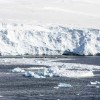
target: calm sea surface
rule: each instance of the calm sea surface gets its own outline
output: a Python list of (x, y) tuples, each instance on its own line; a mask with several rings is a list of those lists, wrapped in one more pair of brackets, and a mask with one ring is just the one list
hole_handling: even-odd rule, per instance
[[(70, 78), (58, 77), (42, 79), (36, 79), (32, 77), (31, 78), (27, 78), (23, 76), (21, 75), (23, 74), (12, 73), (10, 72), (12, 68), (20, 67), (24, 68), (22, 67), (29, 68), (27, 67), (32, 67), (35, 65), (10, 65), (9, 63), (9, 67), (6, 63), (4, 65), (0, 65), (0, 100), (100, 100), (100, 84), (92, 85), (91, 86), (90, 82), (94, 82), (96, 81), (100, 82), (100, 75), (99, 77), (100, 72), (99, 70), (93, 73), (96, 75), (94, 77), (86, 78)], [(100, 57), (96, 57), (96, 56), (94, 57), (68, 57), (67, 59), (70, 58), (67, 61), (66, 58), (62, 59), (64, 60), (59, 60), (59, 58), (57, 58), (59, 62), (70, 63), (77, 63), (93, 65), (99, 65), (100, 67)], [(59, 83), (64, 83), (73, 85), (71, 86), (73, 87), (69, 87), (55, 88), (56, 87), (57, 87)]]

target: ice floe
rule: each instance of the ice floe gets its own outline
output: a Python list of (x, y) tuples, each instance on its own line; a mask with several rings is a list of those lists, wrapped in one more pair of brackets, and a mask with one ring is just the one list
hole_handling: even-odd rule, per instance
[(58, 87), (72, 87), (72, 85), (64, 83), (60, 83), (59, 82)]
[(96, 81), (92, 82), (91, 80), (90, 84), (92, 85), (96, 85), (100, 84), (100, 82), (98, 81)]
[(21, 68), (17, 67), (18, 68), (15, 68), (11, 71), (14, 73), (15, 72), (16, 73), (20, 73), (21, 71), (21, 73), (25, 72), (25, 70)]
[[(54, 61), (46, 58), (46, 60), (34, 59), (29, 59), (25, 58), (24, 60), (22, 59), (11, 59), (7, 61), (10, 62), (11, 65), (13, 61), (15, 65), (16, 64), (21, 64), (32, 65), (36, 65), (36, 66), (25, 68), (24, 68), (24, 72), (23, 70), (23, 68), (16, 68), (11, 71), (14, 72), (23, 72), (25, 73), (25, 76), (32, 77), (36, 77), (40, 78), (45, 77), (65, 77), (76, 78), (89, 77), (93, 77), (94, 75), (93, 71), (100, 69), (100, 66), (90, 65), (83, 64), (69, 63), (53, 62)], [(40, 64), (40, 66), (42, 65), (43, 67), (39, 67)], [(38, 68), (37, 66), (38, 64)]]
[(23, 74), (27, 77), (33, 77), (37, 78), (38, 76), (38, 78), (49, 77), (64, 77), (77, 78), (87, 77), (91, 77), (94, 76), (93, 72), (91, 71), (81, 71), (71, 70), (67, 70), (63, 68), (63, 70), (61, 67), (61, 69), (58, 67), (49, 67), (51, 68), (37, 69), (38, 70), (34, 72), (30, 71), (24, 73), (26, 74)]
[(23, 74), (25, 77), (29, 77), (40, 78), (44, 78), (46, 77), (42, 76), (30, 71), (28, 71)]

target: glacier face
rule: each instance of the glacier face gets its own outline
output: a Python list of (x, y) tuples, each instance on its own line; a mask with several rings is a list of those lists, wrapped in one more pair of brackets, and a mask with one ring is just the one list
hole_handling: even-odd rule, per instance
[(37, 25), (33, 25), (15, 24), (0, 24), (0, 51), (1, 55), (23, 55), (27, 54), (32, 55), (37, 55), (35, 54), (41, 55), (45, 54), (50, 55), (55, 55), (70, 54), (70, 53), (82, 55), (92, 55), (99, 54), (100, 52), (100, 30), (98, 29), (91, 29), (69, 28), (65, 26), (49, 25), (42, 25), (44, 26)]

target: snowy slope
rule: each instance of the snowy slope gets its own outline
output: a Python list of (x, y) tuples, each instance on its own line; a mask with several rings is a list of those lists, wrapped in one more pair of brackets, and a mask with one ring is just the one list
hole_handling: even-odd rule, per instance
[(96, 29), (83, 29), (75, 28), (77, 29), (71, 28), (67, 28), (66, 26), (48, 25), (41, 26), (39, 25), (35, 26), (37, 25), (12, 24), (0, 24), (0, 51), (2, 55), (17, 55), (32, 54), (32, 55), (36, 54), (40, 54), (57, 55), (65, 53), (66, 54), (71, 52), (74, 53), (82, 55), (94, 55), (100, 53), (100, 30)]

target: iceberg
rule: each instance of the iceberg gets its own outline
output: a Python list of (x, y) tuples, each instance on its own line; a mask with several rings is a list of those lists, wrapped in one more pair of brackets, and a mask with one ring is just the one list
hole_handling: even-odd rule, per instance
[(23, 74), (25, 77), (29, 77), (40, 78), (45, 78), (45, 77), (37, 74), (31, 71), (28, 71)]
[(60, 83), (59, 82), (58, 87), (72, 87), (72, 85), (64, 83)]
[(83, 71), (77, 70), (79, 71), (73, 70), (66, 70), (66, 68), (62, 68), (64, 69), (57, 67), (49, 67), (51, 68), (38, 69), (38, 70), (34, 72), (35, 71), (29, 71), (24, 73), (24, 76), (28, 77), (41, 78), (55, 77), (65, 77), (76, 78), (89, 77), (93, 77), (94, 75), (92, 71)]
[(15, 68), (11, 71), (14, 73), (24, 73), (25, 71), (25, 70), (18, 67), (16, 68)]
[(92, 85), (96, 85), (100, 84), (100, 82), (98, 81), (96, 81), (92, 82), (91, 80), (90, 84)]

